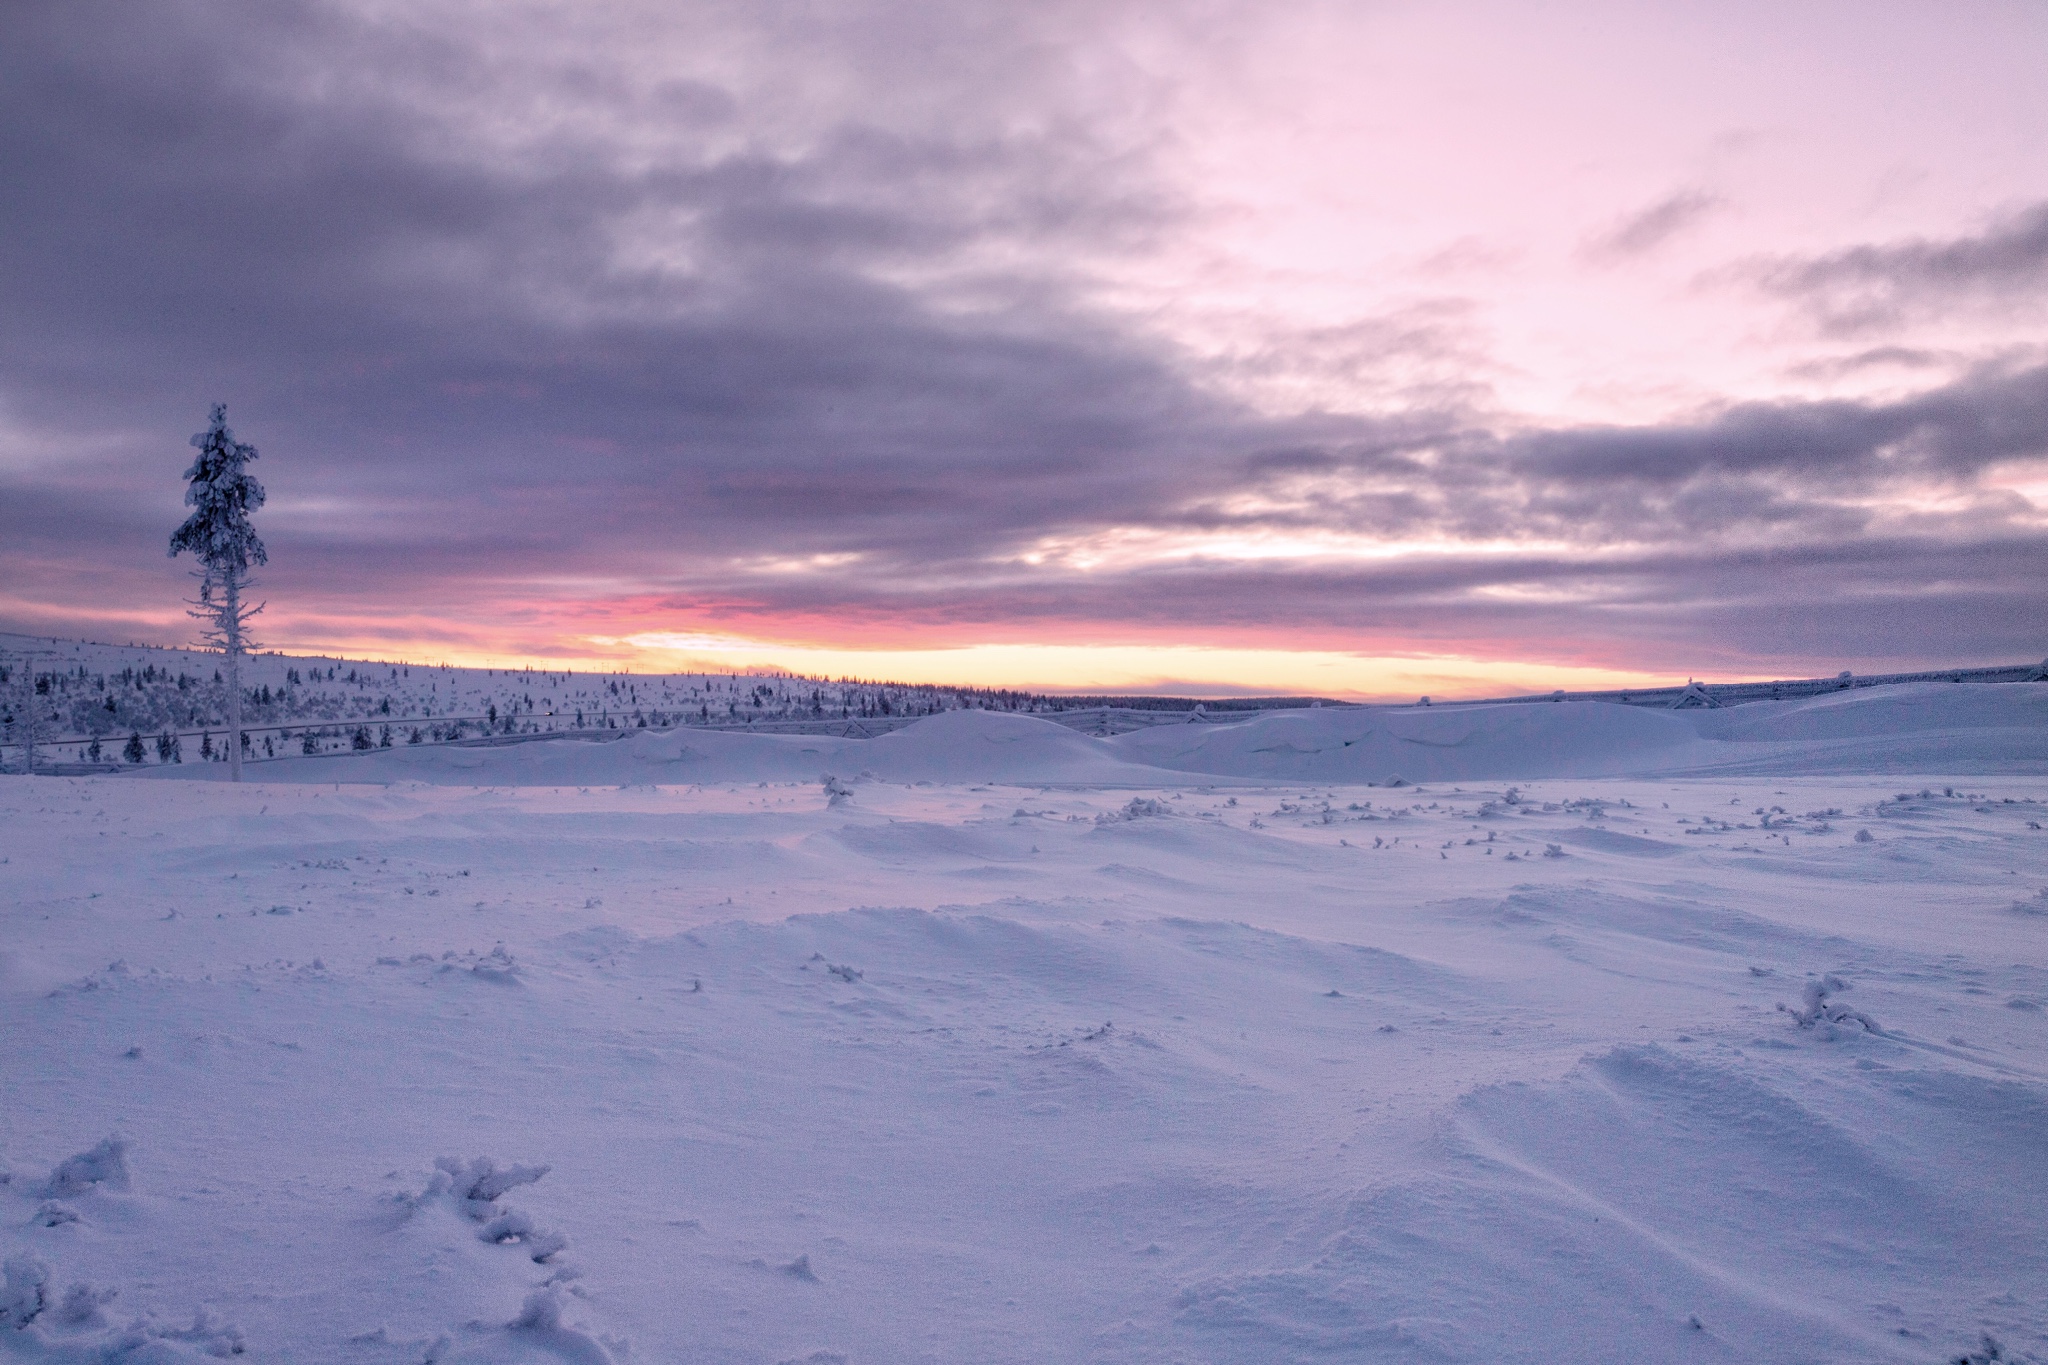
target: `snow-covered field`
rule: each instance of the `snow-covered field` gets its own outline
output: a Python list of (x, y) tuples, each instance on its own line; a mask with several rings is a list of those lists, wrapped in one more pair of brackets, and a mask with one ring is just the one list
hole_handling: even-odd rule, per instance
[(204, 764), (119, 777), (0, 780), (0, 1360), (497, 1361), (1575, 1361), (1927, 1362), (2048, 1359), (2048, 685), (1889, 689), (1695, 715), (1585, 705), (1301, 712), (1093, 740), (1033, 718), (955, 711), (871, 742), (693, 732), (278, 761), (237, 789)]

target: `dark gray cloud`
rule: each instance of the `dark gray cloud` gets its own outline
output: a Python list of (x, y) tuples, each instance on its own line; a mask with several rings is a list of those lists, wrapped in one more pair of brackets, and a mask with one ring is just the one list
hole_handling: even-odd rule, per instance
[(1698, 190), (1683, 190), (1638, 211), (1624, 216), (1588, 240), (1581, 250), (1582, 257), (1596, 264), (1615, 264), (1652, 253), (1695, 226), (1724, 205), (1723, 198)]
[(1794, 378), (1829, 381), (1885, 369), (1904, 371), (1935, 371), (1956, 369), (1966, 358), (1953, 352), (1899, 345), (1883, 345), (1859, 350), (1846, 355), (1828, 356), (1799, 362), (1787, 368), (1787, 373)]
[[(2041, 653), (2044, 541), (1984, 471), (2048, 449), (2048, 369), (1985, 370), (1902, 401), (1742, 405), (1656, 428), (1504, 430), (1486, 405), (1484, 348), (1455, 300), (1274, 342), (1223, 362), (1254, 378), (1335, 379), (1388, 395), (1390, 416), (1269, 416), (1227, 396), (1218, 369), (1091, 305), (1091, 268), (1144, 253), (1195, 211), (1168, 188), (1103, 96), (1005, 8), (903, 7), (817, 31), (773, 6), (711, 15), (829, 86), (854, 70), (870, 96), (811, 104), (737, 57), (675, 73), (613, 70), (521, 28), (472, 42), (312, 4), (16, 5), (0, 31), (0, 409), (10, 444), (0, 456), (0, 622), (149, 638), (148, 611), (183, 584), (164, 554), (192, 432), (216, 398), (263, 455), (270, 592), (304, 624), (529, 641), (535, 651), (582, 607), (756, 628), (822, 620), (880, 636), (1229, 639), (1340, 648), (1484, 648), (1681, 668), (1840, 658), (1848, 665)], [(1229, 534), (1435, 538), (1450, 549), (1391, 561), (1250, 564), (1198, 552), (1202, 538)], [(1134, 531), (1197, 546), (1171, 560), (1079, 568), (1056, 547)], [(1613, 249), (1644, 252), (1711, 207), (1680, 196), (1617, 228)], [(898, 71), (972, 49), (955, 98), (903, 95)], [(827, 572), (790, 571), (805, 556), (852, 556)], [(1897, 511), (1916, 489), (1940, 493), (1923, 516)], [(1486, 540), (1538, 548), (1480, 553), (1455, 547)]]
[(1754, 264), (1754, 276), (1766, 290), (1809, 308), (1827, 331), (1848, 336), (1898, 324), (1904, 318), (1927, 311), (1972, 306), (2001, 310), (2038, 309), (2048, 298), (2048, 203), (2039, 203), (2003, 217), (1976, 235), (1944, 240), (1919, 238), (1883, 244), (1865, 244), (1814, 257), (1775, 259)]

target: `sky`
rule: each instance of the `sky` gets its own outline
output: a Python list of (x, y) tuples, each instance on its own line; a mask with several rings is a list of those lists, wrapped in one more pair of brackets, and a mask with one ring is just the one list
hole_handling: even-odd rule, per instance
[(168, 559), (193, 434), (221, 401), (269, 491), (259, 636), (268, 646), (445, 662), (742, 669), (1073, 690), (1281, 692), (1387, 699), (2034, 661), (2048, 644), (2048, 10), (2036, 4), (1038, 3), (930, 0), (558, 3), (16, 0), (0, 23), (0, 630), (184, 644), (188, 562)]

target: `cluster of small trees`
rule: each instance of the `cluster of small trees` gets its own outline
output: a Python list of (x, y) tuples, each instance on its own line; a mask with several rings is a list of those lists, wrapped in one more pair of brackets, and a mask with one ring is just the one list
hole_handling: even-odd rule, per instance
[[(240, 781), (242, 760), (251, 747), (244, 725), (240, 672), (243, 655), (253, 646), (246, 627), (262, 606), (246, 601), (252, 567), (267, 562), (267, 553), (248, 516), (263, 504), (266, 494), (246, 468), (258, 455), (254, 447), (237, 440), (227, 425), (225, 405), (215, 404), (206, 430), (190, 438), (198, 454), (186, 474), (185, 504), (194, 510), (169, 538), (169, 555), (193, 554), (199, 586), (190, 614), (201, 622), (206, 641), (220, 648), (227, 664), (225, 680), (216, 674), (214, 686), (224, 688), (229, 730), (224, 755), (216, 755), (210, 733), (202, 736), (200, 758), (225, 757), (234, 780)], [(20, 702), (8, 704), (0, 720), (24, 750), (28, 770), (35, 771), (38, 735), (46, 721), (60, 719), (56, 700), (92, 683), (92, 695), (67, 702), (73, 726), (92, 735), (79, 756), (95, 763), (104, 756), (103, 736), (134, 717), (134, 706), (125, 718), (117, 692), (132, 687), (159, 702), (205, 685), (181, 672), (174, 679), (150, 665), (116, 675), (113, 690), (104, 675), (91, 679), (85, 669), (38, 672), (32, 662), (20, 673)], [(168, 726), (158, 733), (155, 744), (158, 763), (183, 763), (183, 737)], [(146, 762), (147, 751), (140, 727), (132, 728), (120, 756), (131, 765)], [(173, 704), (174, 724), (203, 708)], [(0, 684), (11, 680), (11, 672), (0, 674)]]
[[(159, 763), (183, 762), (181, 737), (170, 732), (161, 732), (154, 741)], [(119, 750), (120, 759), (126, 763), (140, 765), (148, 760), (148, 748), (140, 731), (131, 731), (126, 743)], [(80, 760), (95, 763), (102, 762), (107, 751), (98, 736), (80, 748)], [(202, 749), (202, 757), (210, 758), (211, 754)]]
[[(452, 696), (440, 699), (443, 722), (393, 732), (391, 698), (309, 691), (307, 683), (344, 683), (358, 689), (380, 689), (386, 681), (351, 667), (342, 680), (335, 665), (287, 668), (285, 687), (242, 686), (243, 661), (256, 647), (248, 627), (263, 605), (249, 602), (253, 569), (267, 563), (267, 550), (249, 520), (267, 496), (248, 468), (259, 453), (228, 428), (225, 404), (213, 405), (207, 428), (189, 440), (198, 453), (185, 473), (188, 516), (170, 537), (169, 555), (193, 555), (198, 589), (189, 606), (207, 644), (219, 649), (225, 666), (210, 679), (152, 665), (93, 675), (82, 665), (44, 673), (16, 668), (19, 698), (6, 700), (0, 718), (8, 739), (33, 753), (41, 724), (67, 722), (71, 734), (91, 737), (78, 747), (81, 760), (101, 763), (121, 730), (129, 732), (117, 753), (126, 764), (147, 763), (153, 743), (157, 763), (184, 762), (182, 731), (226, 721), (219, 744), (210, 731), (200, 730), (198, 759), (226, 762), (238, 782), (244, 758), (274, 756), (296, 738), (301, 754), (317, 754), (344, 745), (352, 751), (461, 739), (471, 726), (485, 734), (535, 733), (568, 724), (572, 705), (575, 728), (640, 728), (741, 721), (922, 716), (962, 707), (1029, 712), (1061, 710), (1062, 700), (1011, 691), (839, 680), (831, 684), (784, 675), (768, 679), (705, 680), (675, 693), (668, 679), (609, 678), (599, 685), (601, 708), (546, 695), (544, 713), (531, 694), (489, 703), (482, 723), (447, 716)], [(552, 687), (572, 678), (526, 669), (520, 676)], [(274, 727), (259, 740), (247, 729), (250, 711)], [(275, 724), (303, 718), (336, 723), (292, 729)], [(0, 694), (8, 693), (9, 670), (0, 666)]]

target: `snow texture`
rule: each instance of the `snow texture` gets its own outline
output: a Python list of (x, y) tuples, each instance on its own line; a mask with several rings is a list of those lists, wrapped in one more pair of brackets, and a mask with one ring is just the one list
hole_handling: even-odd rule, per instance
[(101, 777), (0, 779), (0, 1362), (638, 1362), (1042, 1362), (2048, 1361), (2048, 748), (2040, 688), (2016, 683), (1660, 714), (1571, 704), (1367, 713), (1338, 708), (1093, 739), (1028, 716), (951, 712), (869, 741), (651, 730), (614, 742), (389, 751), (261, 764), (242, 787)]

